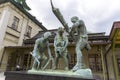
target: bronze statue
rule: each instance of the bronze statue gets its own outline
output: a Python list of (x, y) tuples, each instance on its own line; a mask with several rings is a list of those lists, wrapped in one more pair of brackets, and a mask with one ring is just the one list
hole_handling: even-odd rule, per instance
[(64, 30), (61, 26), (60, 28), (59, 26), (58, 33), (54, 39), (54, 45), (56, 57), (55, 60), (55, 68), (54, 68), (55, 70), (58, 66), (58, 61), (61, 56), (64, 60), (65, 68), (63, 69), (68, 70), (68, 50), (67, 52), (68, 39), (66, 35), (64, 35)]
[[(88, 50), (92, 49), (91, 48), (88, 42), (88, 37), (86, 27), (83, 21), (81, 20), (79, 20), (79, 18), (75, 16), (71, 18), (71, 22), (73, 23), (70, 33), (71, 37), (75, 40), (76, 44), (76, 48), (75, 49), (77, 56), (76, 55), (77, 61), (77, 62), (75, 66), (74, 66), (72, 70), (75, 71), (76, 71), (83, 68), (82, 59), (82, 51), (80, 51), (84, 48)], [(77, 34), (77, 37), (74, 35)]]
[[(43, 36), (44, 37), (39, 38), (35, 41), (35, 45), (32, 53), (31, 53), (34, 58), (34, 62), (32, 67), (32, 71), (33, 70), (45, 69), (46, 67), (45, 66), (47, 62), (47, 58), (45, 54), (44, 55), (45, 50), (49, 50), (48, 51), (49, 60), (53, 60), (53, 58), (51, 54), (51, 51), (49, 47), (49, 38), (51, 35), (51, 33), (49, 32), (45, 32)], [(54, 64), (54, 63), (53, 62), (53, 64)]]
[[(88, 50), (92, 49), (91, 48), (88, 42), (88, 37), (86, 27), (83, 21), (84, 20), (79, 20), (79, 18), (75, 16), (71, 18), (71, 21), (73, 24), (71, 28), (69, 28), (67, 24), (59, 10), (59, 9), (54, 7), (52, 3), (52, 0), (51, 0), (51, 4), (53, 13), (54, 13), (60, 22), (61, 22), (65, 29), (74, 41), (76, 43), (75, 46), (76, 55), (77, 61), (75, 66), (74, 66), (72, 70), (73, 70), (74, 73), (76, 71), (83, 68), (82, 65), (82, 61), (81, 63), (82, 59), (82, 54), (81, 50), (84, 48), (86, 48)], [(76, 36), (74, 35), (77, 34)]]

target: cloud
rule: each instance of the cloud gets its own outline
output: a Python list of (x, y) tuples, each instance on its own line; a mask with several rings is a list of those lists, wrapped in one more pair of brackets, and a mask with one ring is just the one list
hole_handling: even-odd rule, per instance
[(107, 34), (110, 33), (112, 25), (113, 25), (113, 22), (118, 21), (120, 20), (120, 14), (119, 16), (120, 10), (116, 11), (114, 11), (116, 12), (111, 14), (111, 15), (108, 16), (110, 17), (104, 18), (105, 19), (98, 22), (96, 22), (95, 27), (96, 25), (96, 30), (100, 29), (98, 30), (103, 31), (105, 31)]
[[(110, 31), (112, 26), (113, 22), (117, 20), (120, 20), (120, 14), (119, 16), (120, 10), (120, 1), (118, 0), (105, 0), (107, 1), (101, 0), (63, 0), (52, 0), (55, 7), (59, 8), (65, 19), (69, 26), (73, 25), (72, 24), (70, 20), (71, 17), (73, 16), (77, 16), (81, 19), (84, 20), (87, 27), (87, 30), (91, 32), (106, 32), (108, 35)], [(52, 12), (50, 2), (50, 0), (34, 0), (34, 3), (33, 0), (27, 0), (27, 4), (33, 9), (29, 12), (32, 14), (41, 22), (42, 22), (44, 26), (48, 29), (54, 29), (60, 27), (58, 26), (62, 26), (61, 23), (60, 23)]]

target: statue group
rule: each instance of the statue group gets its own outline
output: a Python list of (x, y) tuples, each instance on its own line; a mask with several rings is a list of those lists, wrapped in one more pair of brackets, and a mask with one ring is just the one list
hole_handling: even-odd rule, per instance
[[(80, 73), (78, 72), (82, 73), (81, 72), (86, 74), (88, 72), (83, 71), (84, 66), (83, 68), (82, 57), (82, 52), (81, 50), (85, 48), (86, 50), (90, 50), (91, 48), (88, 42), (88, 37), (86, 27), (84, 21), (79, 19), (77, 16), (73, 16), (71, 19), (71, 22), (74, 24), (70, 27), (68, 27), (68, 26), (59, 10), (59, 9), (54, 7), (52, 3), (52, 0), (51, 1), (52, 10), (55, 15), (62, 24), (64, 28), (60, 27), (58, 28), (58, 32), (54, 39), (54, 50), (56, 57), (55, 55), (55, 60), (52, 56), (51, 51), (49, 47), (49, 40), (50, 36), (51, 36), (53, 35), (49, 32), (45, 32), (43, 36), (43, 37), (40, 38), (36, 40), (33, 52), (31, 52), (31, 53), (34, 58), (34, 62), (32, 68), (34, 70), (42, 70), (46, 69), (47, 65), (52, 61), (52, 69), (58, 69), (58, 62), (60, 57), (62, 57), (64, 60), (63, 64), (64, 63), (65, 65), (64, 70), (69, 70), (68, 61), (69, 57), (67, 56), (70, 55), (68, 49), (67, 51), (68, 42), (69, 44), (68, 38), (64, 32), (64, 31), (67, 32), (67, 33), (72, 40), (73, 38), (73, 40), (75, 44), (75, 48), (76, 58), (77, 62), (76, 63), (72, 69), (73, 72), (77, 72)], [(48, 51), (49, 58), (47, 59), (46, 55), (44, 54), (45, 50), (49, 50)]]
[[(64, 28), (60, 27), (58, 28), (58, 32), (54, 39), (54, 50), (56, 57), (55, 55), (55, 60), (52, 56), (51, 51), (49, 45), (49, 39), (52, 35), (51, 32), (45, 32), (43, 36), (44, 37), (39, 38), (35, 41), (35, 45), (33, 50), (31, 54), (34, 58), (34, 60), (32, 68), (34, 70), (42, 70), (46, 69), (46, 68), (50, 61), (52, 61), (52, 69), (58, 69), (58, 62), (60, 57), (64, 59), (64, 63), (63, 61), (65, 68), (64, 66), (64, 70), (69, 70), (68, 61), (69, 57), (68, 56), (69, 51), (67, 49), (68, 43), (68, 41), (69, 43), (68, 38), (64, 32), (65, 31)], [(91, 48), (88, 42), (88, 38), (86, 29), (85, 25), (83, 21), (78, 19), (78, 17), (72, 17), (71, 20), (73, 23), (73, 24), (69, 31), (69, 35), (75, 42), (75, 47), (76, 57), (77, 61), (75, 66), (73, 67), (72, 71), (74, 72), (80, 69), (83, 69), (82, 56), (82, 52), (80, 51), (84, 48), (87, 48), (85, 49), (90, 50)], [(48, 52), (49, 60), (47, 57), (44, 52), (47, 50)], [(74, 35), (77, 33), (77, 36)]]

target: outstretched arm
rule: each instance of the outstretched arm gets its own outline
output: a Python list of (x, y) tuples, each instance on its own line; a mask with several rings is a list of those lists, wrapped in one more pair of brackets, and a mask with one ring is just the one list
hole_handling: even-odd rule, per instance
[(43, 68), (43, 70), (46, 69), (46, 68), (52, 59), (52, 69), (55, 65), (55, 63), (53, 58), (51, 54), (51, 50), (50, 49), (49, 44), (48, 42), (47, 46), (49, 58), (48, 61)]
[(77, 39), (77, 38), (75, 34), (76, 32), (76, 28), (73, 26), (72, 25), (69, 35), (70, 33), (70, 36), (76, 43)]
[(37, 51), (39, 43), (39, 39), (38, 38), (35, 42), (34, 48), (33, 51)]

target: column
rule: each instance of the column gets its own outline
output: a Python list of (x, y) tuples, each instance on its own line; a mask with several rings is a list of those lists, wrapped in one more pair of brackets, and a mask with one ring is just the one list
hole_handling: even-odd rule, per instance
[(2, 15), (0, 21), (0, 47), (3, 46), (3, 42), (5, 34), (7, 27), (10, 15), (10, 11), (8, 10), (11, 8), (8, 7), (4, 8), (4, 9), (2, 13)]
[(26, 33), (26, 30), (28, 23), (29, 20), (25, 18), (23, 18), (23, 21), (22, 28), (19, 40), (18, 45), (21, 46), (23, 42), (25, 31)]
[(105, 69), (105, 67), (104, 63), (105, 65), (104, 61), (103, 50), (103, 46), (101, 46), (101, 59), (102, 63), (103, 75), (103, 80), (106, 80), (106, 76)]
[(112, 42), (112, 51), (113, 63), (114, 68), (115, 80), (119, 80), (119, 75), (117, 62), (115, 53), (114, 50), (115, 52), (116, 39), (118, 35), (119, 30), (117, 29), (115, 33), (115, 35)]
[(9, 19), (10, 15), (10, 10), (9, 12), (10, 8), (9, 7), (5, 7), (1, 15), (0, 24), (0, 64), (1, 62), (2, 57), (4, 50), (4, 45), (3, 44), (6, 31)]

